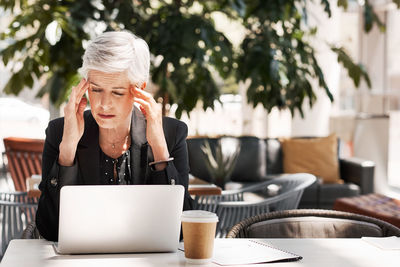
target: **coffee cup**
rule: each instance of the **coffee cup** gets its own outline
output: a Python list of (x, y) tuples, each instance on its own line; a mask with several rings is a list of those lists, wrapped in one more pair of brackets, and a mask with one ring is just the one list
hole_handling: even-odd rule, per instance
[(187, 211), (184, 211), (181, 218), (184, 244), (184, 248), (185, 256), (187, 262), (193, 264), (205, 264), (210, 262), (212, 258), (213, 254), (215, 233), (216, 229), (216, 225), (218, 221), (218, 218), (216, 214), (211, 212), (200, 210), (191, 210)]

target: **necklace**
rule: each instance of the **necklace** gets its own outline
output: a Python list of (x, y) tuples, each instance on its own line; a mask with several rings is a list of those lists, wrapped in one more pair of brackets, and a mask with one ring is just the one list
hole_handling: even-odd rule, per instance
[(111, 144), (112, 149), (115, 150), (117, 145), (121, 143), (123, 144), (123, 150), (126, 151), (128, 147), (129, 139), (130, 135), (128, 132), (128, 135), (123, 139), (123, 143), (122, 141), (112, 142), (113, 143), (108, 142), (105, 140), (110, 146)]

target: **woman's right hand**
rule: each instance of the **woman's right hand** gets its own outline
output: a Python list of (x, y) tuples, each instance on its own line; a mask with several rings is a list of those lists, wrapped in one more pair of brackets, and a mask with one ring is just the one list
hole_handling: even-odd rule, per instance
[(72, 87), (72, 91), (68, 102), (64, 109), (64, 122), (63, 137), (59, 149), (60, 152), (59, 155), (58, 163), (63, 166), (73, 166), (77, 145), (83, 134), (84, 130), (84, 120), (83, 115), (85, 108), (87, 104), (87, 99), (83, 97), (85, 93), (89, 87), (89, 82), (84, 79), (83, 78), (76, 87)]

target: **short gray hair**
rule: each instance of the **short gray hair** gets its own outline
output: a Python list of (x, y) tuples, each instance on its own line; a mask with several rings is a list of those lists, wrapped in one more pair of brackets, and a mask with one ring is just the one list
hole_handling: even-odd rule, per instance
[(122, 72), (126, 71), (128, 78), (132, 84), (138, 85), (140, 87), (144, 82), (148, 82), (150, 63), (150, 53), (147, 43), (142, 39), (127, 31), (111, 31), (102, 33), (91, 42), (84, 53), (82, 66), (79, 71), (82, 76), (86, 79), (90, 70), (96, 70), (108, 73)]

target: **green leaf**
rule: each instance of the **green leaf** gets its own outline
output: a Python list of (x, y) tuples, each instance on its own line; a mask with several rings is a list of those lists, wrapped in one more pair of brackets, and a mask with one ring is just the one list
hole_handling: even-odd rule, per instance
[(54, 73), (53, 77), (52, 82), (50, 85), (49, 92), (50, 99), (58, 108), (62, 102), (62, 99), (60, 99), (60, 96), (63, 96), (62, 90), (63, 92), (66, 88), (63, 87), (63, 85), (64, 79), (61, 73)]
[(343, 7), (345, 11), (346, 9), (347, 11), (348, 5), (348, 0), (338, 0), (337, 2), (337, 6), (339, 7)]
[(364, 29), (368, 34), (372, 28), (375, 22), (381, 32), (384, 32), (386, 28), (385, 24), (381, 21), (377, 14), (374, 12), (373, 7), (370, 3), (369, 0), (365, 0), (364, 11)]
[[(330, 5), (329, 0), (321, 0), (321, 4), (324, 5), (324, 10), (327, 14), (329, 18), (330, 18), (332, 14), (331, 13)], [(339, 1), (338, 4), (339, 6)]]
[(22, 73), (20, 72), (13, 74), (9, 80), (6, 84), (3, 90), (6, 94), (13, 94), (17, 95), (21, 92), (24, 87), (23, 80), (21, 76)]
[(343, 67), (348, 70), (349, 77), (353, 80), (354, 85), (358, 88), (360, 84), (361, 78), (362, 78), (366, 81), (368, 88), (371, 88), (371, 82), (369, 78), (369, 76), (365, 68), (362, 64), (358, 64), (354, 63), (350, 56), (345, 52), (344, 48), (340, 47), (338, 48), (332, 45), (330, 46), (331, 50), (337, 54), (338, 58), (338, 62), (342, 63)]
[(26, 72), (26, 74), (24, 78), (24, 84), (28, 86), (30, 88), (32, 88), (33, 84), (33, 82), (34, 82), (32, 77), (30, 73), (31, 72)]

